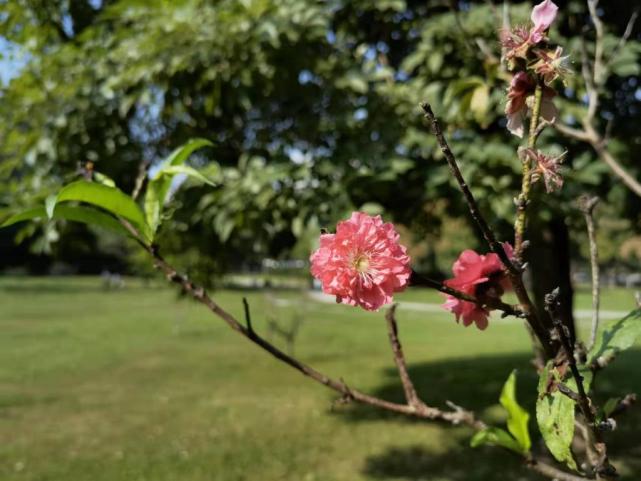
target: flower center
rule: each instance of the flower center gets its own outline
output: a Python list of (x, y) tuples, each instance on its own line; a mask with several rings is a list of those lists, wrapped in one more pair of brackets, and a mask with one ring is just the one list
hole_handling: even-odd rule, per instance
[(360, 254), (355, 257), (353, 261), (353, 265), (356, 270), (361, 273), (366, 273), (369, 268), (370, 262), (369, 264), (369, 259), (366, 255)]

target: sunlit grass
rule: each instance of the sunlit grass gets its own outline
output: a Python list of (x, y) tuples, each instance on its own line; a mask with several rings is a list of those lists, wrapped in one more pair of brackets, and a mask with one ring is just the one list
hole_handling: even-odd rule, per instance
[[(335, 405), (336, 395), (281, 364), (240, 337), (202, 307), (159, 283), (148, 286), (131, 279), (124, 290), (105, 291), (96, 278), (23, 279), (6, 277), (0, 283), (0, 480), (173, 480), (331, 480), (418, 479), (462, 481), (496, 480), (496, 469), (501, 469), (501, 479), (530, 479), (516, 460), (495, 449), (472, 450), (467, 447), (468, 429), (416, 422), (363, 407)], [(411, 311), (400, 306), (399, 317), (401, 336), (411, 370), (426, 401), (442, 406), (447, 398), (482, 412), (496, 402), (501, 385), (514, 365), (521, 368), (518, 394), (532, 411), (536, 379), (529, 367), (529, 339), (519, 322), (494, 322), (486, 333), (456, 325), (447, 313)], [(267, 336), (265, 320), (269, 314), (286, 320), (298, 309), (307, 319), (295, 344), (297, 356), (321, 370), (367, 392), (401, 401), (402, 392), (394, 371), (382, 313), (368, 313), (348, 307), (314, 302), (296, 292), (274, 292), (274, 297), (290, 301), (274, 307), (260, 291), (214, 293), (220, 303), (239, 316), (242, 312), (241, 296), (246, 295), (252, 307), (255, 328)], [(639, 356), (635, 351), (619, 361), (616, 370), (599, 384), (605, 389), (641, 390), (638, 372)], [(630, 473), (639, 466), (639, 416), (633, 416), (635, 424), (615, 437), (615, 446), (635, 440), (624, 461), (630, 479), (639, 479)], [(612, 301), (608, 292), (603, 304), (617, 306), (627, 296), (617, 291)], [(425, 302), (422, 292), (409, 292), (400, 299)]]

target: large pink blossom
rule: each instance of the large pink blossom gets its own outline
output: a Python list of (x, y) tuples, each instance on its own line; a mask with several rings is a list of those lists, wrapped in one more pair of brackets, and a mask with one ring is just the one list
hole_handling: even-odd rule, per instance
[[(504, 271), (504, 267), (498, 255), (494, 253), (480, 255), (473, 250), (467, 250), (462, 252), (452, 268), (454, 278), (444, 281), (447, 286), (475, 297), (482, 301), (490, 299), (499, 299), (507, 288), (511, 288), (510, 283)], [(487, 329), (488, 323), (489, 309), (468, 301), (461, 300), (448, 294), (443, 307), (447, 310), (455, 314), (458, 323), (462, 318), (465, 327), (475, 323), (480, 330)], [(513, 257), (512, 246), (505, 242), (503, 246), (508, 257)]]
[[(508, 120), (507, 125), (508, 130), (513, 134), (519, 137), (523, 137), (524, 133), (524, 121), (528, 112), (528, 99), (532, 97), (536, 87), (536, 82), (526, 72), (518, 72), (513, 77), (508, 90), (508, 101), (506, 105), (505, 112)], [(540, 113), (540, 118), (548, 122), (554, 122), (557, 116), (558, 112), (552, 100), (555, 95), (555, 91), (545, 85), (543, 89)]]
[(338, 223), (335, 234), (323, 234), (320, 238), (320, 247), (310, 257), (312, 275), (321, 281), (323, 292), (336, 296), (337, 302), (360, 306), (367, 310), (376, 310), (382, 306), (391, 302), (394, 293), (403, 290), (408, 283), (411, 273), (409, 264), (410, 260), (405, 247), (398, 243), (399, 235), (391, 223), (384, 223), (380, 216), (373, 217), (361, 212), (353, 212), (350, 219)]

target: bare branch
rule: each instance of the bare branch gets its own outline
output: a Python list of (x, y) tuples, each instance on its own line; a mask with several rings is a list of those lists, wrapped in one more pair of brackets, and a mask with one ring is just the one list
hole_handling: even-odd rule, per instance
[(503, 247), (497, 240), (493, 232), (480, 211), (478, 204), (461, 173), (455, 157), (450, 148), (441, 129), (440, 125), (433, 112), (431, 107), (428, 103), (424, 102), (420, 105), (424, 113), (426, 119), (430, 122), (433, 132), (444, 155), (449, 167), (459, 186), (464, 196), (473, 219), (475, 221), (489, 246), (492, 251), (497, 254), (503, 263), (510, 271), (517, 272), (518, 270), (508, 257)]
[(590, 478), (586, 478), (569, 473), (563, 471), (557, 468), (534, 459), (532, 459), (527, 462), (527, 466), (532, 470), (552, 479), (560, 481), (590, 481)]
[(639, 15), (639, 8), (632, 13), (632, 14), (627, 24), (623, 34), (620, 39), (616, 47), (610, 56), (610, 58), (607, 64), (608, 66), (620, 53), (629, 39), (633, 31), (635, 23)]
[(395, 303), (388, 310), (385, 317), (388, 329), (388, 334), (394, 357), (406, 398), (407, 404), (411, 406), (418, 407), (422, 402), (420, 401), (412, 381), (408, 373), (402, 348), (398, 336), (398, 328), (395, 313), (397, 306)]
[(413, 270), (410, 280), (410, 285), (417, 286), (423, 286), (431, 288), (465, 301), (476, 304), (481, 307), (488, 307), (492, 309), (496, 309), (502, 311), (507, 316), (524, 317), (524, 313), (520, 306), (515, 306), (507, 304), (495, 298), (490, 298), (480, 299), (458, 290), (452, 288), (442, 283), (426, 277)]
[(520, 303), (523, 314), (537, 336), (548, 357), (554, 357), (554, 348), (550, 341), (548, 332), (538, 316), (523, 282), (521, 268), (516, 266), (508, 257), (503, 247), (498, 241), (479, 209), (478, 204), (461, 173), (455, 157), (448, 144), (441, 129), (440, 125), (428, 103), (424, 102), (420, 104), (426, 118), (430, 122), (434, 134), (447, 162), (451, 172), (455, 178), (466, 201), (472, 217), (481, 231), (492, 252), (496, 253), (506, 267), (512, 286)]
[(599, 263), (598, 256), (598, 249), (596, 237), (596, 230), (594, 218), (594, 210), (599, 201), (599, 197), (594, 197), (582, 196), (579, 200), (579, 206), (584, 215), (588, 232), (592, 281), (592, 320), (590, 340), (587, 348), (588, 352), (595, 344), (599, 323), (600, 285)]

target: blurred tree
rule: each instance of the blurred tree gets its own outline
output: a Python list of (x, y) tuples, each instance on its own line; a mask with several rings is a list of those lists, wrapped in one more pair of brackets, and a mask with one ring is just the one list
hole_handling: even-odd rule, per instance
[[(33, 1), (0, 2), (0, 35), (29, 52), (29, 64), (1, 91), (0, 168), (6, 181), (0, 192), (0, 202), (6, 207), (32, 203), (34, 194), (44, 195), (89, 162), (126, 189), (132, 189), (141, 162), (152, 163), (192, 136), (211, 138), (216, 145), (193, 160), (199, 164), (213, 158), (224, 168), (220, 188), (197, 187), (185, 189), (174, 199), (175, 222), (164, 224), (160, 240), (166, 250), (182, 255), (200, 277), (287, 251), (309, 232), (333, 223), (352, 207), (385, 212), (407, 226), (419, 242), (453, 230), (445, 218), (465, 218), (466, 212), (433, 139), (425, 127), (416, 105), (427, 98), (444, 122), (467, 179), (504, 241), (509, 239), (520, 165), (514, 154), (518, 140), (509, 136), (502, 113), (508, 76), (501, 66), (497, 32), (503, 20), (502, 11), (488, 2), (389, 0), (242, 0), (191, 0)], [(541, 279), (545, 267), (548, 283), (535, 283), (541, 293), (559, 284), (570, 297), (569, 264), (559, 254), (570, 251), (568, 229), (584, 230), (571, 201), (586, 190), (600, 195), (638, 230), (639, 203), (595, 157), (590, 147), (577, 141), (569, 142), (548, 128), (542, 140), (550, 150), (569, 149), (566, 187), (558, 194), (534, 199), (530, 231), (544, 244), (532, 253), (534, 279)], [(633, 35), (612, 60), (598, 122), (612, 124), (610, 144), (624, 160), (639, 152), (639, 43)], [(553, 38), (566, 37), (578, 72), (580, 68), (580, 39), (590, 19), (583, 1), (560, 2), (563, 20)], [(625, 2), (616, 0), (601, 6), (607, 29), (607, 53), (613, 53), (631, 12)], [(559, 103), (566, 121), (585, 115), (585, 90), (578, 75), (571, 79)], [(436, 243), (419, 262), (426, 270), (443, 270), (435, 254), (450, 248)], [(530, 2), (512, 7), (512, 23), (525, 23)], [(639, 167), (626, 160), (625, 165), (637, 176)]]

